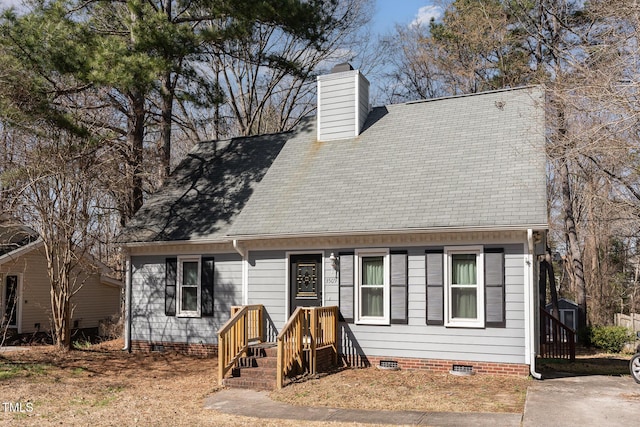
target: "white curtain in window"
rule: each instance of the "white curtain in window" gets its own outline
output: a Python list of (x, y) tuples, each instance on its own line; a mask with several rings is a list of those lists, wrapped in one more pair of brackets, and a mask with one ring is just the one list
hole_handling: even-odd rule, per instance
[[(477, 283), (476, 254), (453, 254), (452, 259), (452, 317), (457, 318), (466, 318), (473, 319), (477, 318)], [(472, 286), (455, 286), (457, 285), (474, 285)]]
[(183, 262), (182, 293), (182, 301), (181, 311), (197, 311), (198, 306), (197, 301), (198, 273), (198, 262)]
[(362, 259), (362, 288), (361, 292), (362, 298), (361, 304), (362, 316), (380, 317), (384, 316), (383, 298), (384, 286), (384, 268), (383, 257), (368, 257)]

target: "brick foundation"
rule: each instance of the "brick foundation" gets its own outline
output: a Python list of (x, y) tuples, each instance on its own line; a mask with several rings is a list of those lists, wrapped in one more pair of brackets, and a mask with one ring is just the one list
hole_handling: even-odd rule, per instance
[(177, 352), (175, 353), (207, 357), (212, 357), (217, 356), (217, 345), (213, 344), (195, 344), (183, 343), (161, 342), (137, 341), (133, 340), (131, 343), (131, 351), (154, 352)]
[[(339, 355), (338, 364), (350, 367), (359, 367), (378, 366), (381, 360), (388, 360), (397, 361), (399, 369), (417, 369), (448, 373), (454, 365), (472, 366), (474, 372), (478, 374), (528, 376), (529, 372), (529, 366), (524, 364), (516, 364), (451, 360), (406, 358), (352, 355)], [(155, 351), (168, 351), (197, 356), (212, 357), (217, 357), (217, 344), (197, 344), (162, 342), (132, 341), (131, 345), (132, 351), (150, 352)], [(331, 348), (318, 349), (316, 364), (318, 372), (328, 372), (332, 367), (333, 355)]]
[(390, 357), (381, 357), (373, 356), (371, 357), (365, 357), (368, 366), (378, 366), (381, 360), (391, 360), (396, 361), (401, 369), (421, 369), (436, 372), (444, 372), (448, 373), (452, 369), (453, 365), (471, 366), (476, 374), (505, 375), (528, 376), (530, 372), (528, 365), (522, 364), (515, 364), (451, 360), (427, 359), (417, 359)]

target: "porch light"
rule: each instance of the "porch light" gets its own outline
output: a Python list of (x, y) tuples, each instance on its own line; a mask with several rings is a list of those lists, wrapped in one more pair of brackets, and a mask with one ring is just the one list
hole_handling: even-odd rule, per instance
[(329, 259), (331, 262), (332, 267), (337, 271), (338, 269), (338, 265), (339, 261), (337, 257), (333, 254), (335, 253), (331, 253)]

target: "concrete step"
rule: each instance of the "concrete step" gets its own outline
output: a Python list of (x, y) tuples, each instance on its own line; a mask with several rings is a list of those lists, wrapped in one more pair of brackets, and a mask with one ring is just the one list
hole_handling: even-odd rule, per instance
[(274, 374), (273, 379), (248, 378), (246, 377), (232, 377), (224, 379), (223, 384), (228, 387), (233, 388), (238, 388), (258, 390), (263, 390), (270, 391), (276, 389), (276, 379)]

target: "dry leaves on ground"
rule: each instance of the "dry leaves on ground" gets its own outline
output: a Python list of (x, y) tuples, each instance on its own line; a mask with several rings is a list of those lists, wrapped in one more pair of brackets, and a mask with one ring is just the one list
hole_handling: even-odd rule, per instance
[[(258, 419), (224, 414), (203, 408), (204, 397), (216, 392), (217, 360), (169, 353), (129, 353), (121, 351), (122, 341), (114, 341), (71, 352), (59, 352), (51, 347), (36, 347), (24, 352), (0, 353), (0, 403), (31, 403), (32, 411), (10, 412), (0, 407), (0, 425), (81, 425), (104, 426), (117, 425), (230, 426), (239, 425), (289, 426), (300, 425), (297, 421)], [(426, 411), (474, 411), (521, 412), (528, 380), (523, 378), (478, 376), (459, 377), (414, 371), (387, 372), (373, 369), (347, 370), (303, 383), (294, 384), (271, 394), (274, 399), (298, 405), (312, 405), (366, 409), (400, 409)], [(332, 423), (305, 423), (314, 426), (336, 425)]]
[(491, 376), (485, 375), (463, 376), (412, 370), (400, 371), (386, 371), (373, 368), (364, 369), (348, 369), (314, 380), (293, 384), (270, 395), (273, 399), (292, 404), (361, 409), (392, 410), (413, 410), (433, 412), (490, 412), (519, 413), (523, 411), (527, 388), (530, 382), (529, 378), (510, 376)]

